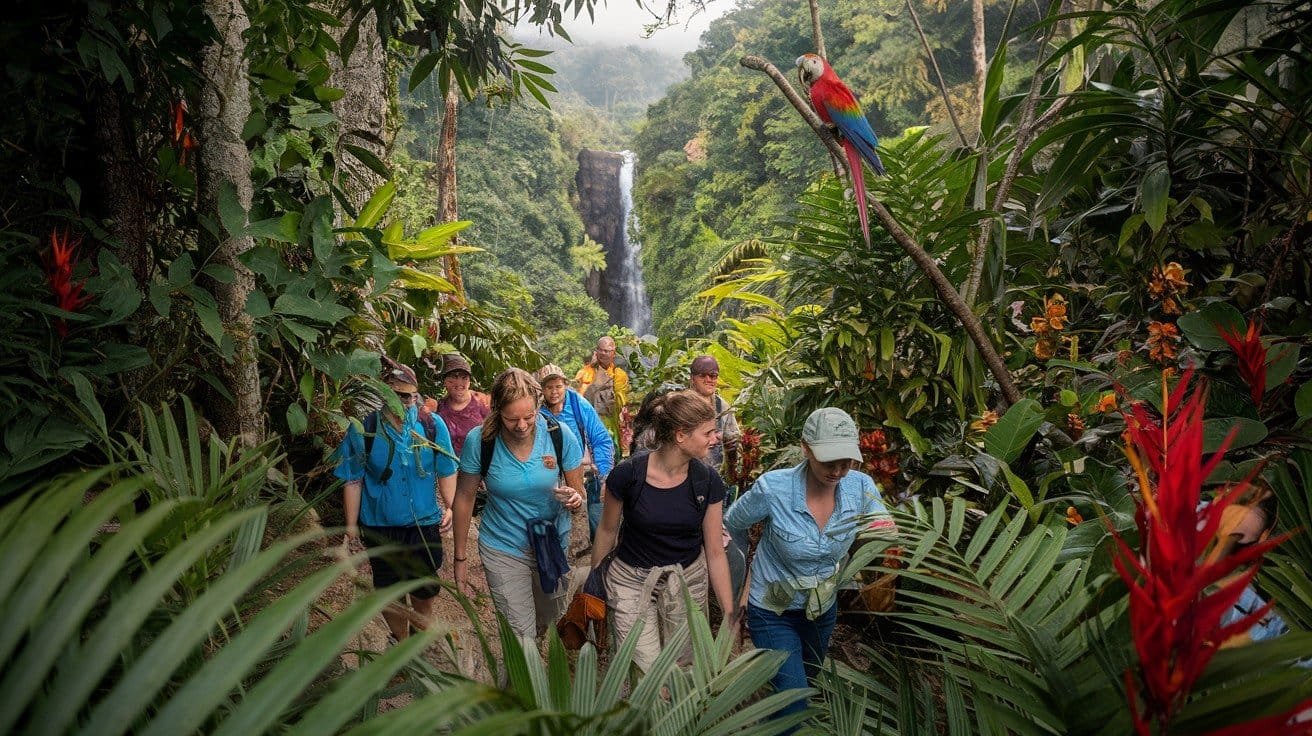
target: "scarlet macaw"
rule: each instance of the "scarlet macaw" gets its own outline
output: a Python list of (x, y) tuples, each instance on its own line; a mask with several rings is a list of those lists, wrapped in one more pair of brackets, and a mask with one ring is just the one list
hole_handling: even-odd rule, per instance
[(809, 85), (811, 101), (816, 112), (823, 121), (834, 126), (841, 135), (841, 143), (846, 153), (857, 202), (859, 219), (868, 246), (870, 239), (864, 177), (861, 165), (862, 158), (880, 176), (886, 172), (876, 151), (878, 140), (863, 112), (859, 102), (851, 90), (841, 81), (827, 61), (817, 54), (809, 53), (797, 58), (795, 62), (799, 70), (799, 77), (803, 85)]

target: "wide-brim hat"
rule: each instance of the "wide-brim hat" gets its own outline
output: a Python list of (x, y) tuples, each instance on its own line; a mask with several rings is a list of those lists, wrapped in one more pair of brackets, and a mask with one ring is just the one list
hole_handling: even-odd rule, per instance
[(458, 354), (453, 353), (444, 355), (440, 377), (444, 378), (449, 374), (458, 371), (463, 371), (468, 374), (472, 374), (472, 370), (468, 361)]
[(831, 407), (825, 407), (812, 412), (804, 424), (802, 438), (815, 458), (821, 462), (831, 462), (844, 459), (858, 461), (862, 460), (859, 444), (859, 432), (853, 419), (843, 410)]
[(535, 372), (534, 376), (540, 385), (544, 385), (549, 379), (557, 377), (567, 381), (568, 378), (562, 369), (555, 364), (550, 363), (540, 368)]
[(382, 380), (386, 383), (403, 383), (418, 386), (417, 374), (412, 367), (393, 361), (389, 359), (385, 359), (383, 363)]

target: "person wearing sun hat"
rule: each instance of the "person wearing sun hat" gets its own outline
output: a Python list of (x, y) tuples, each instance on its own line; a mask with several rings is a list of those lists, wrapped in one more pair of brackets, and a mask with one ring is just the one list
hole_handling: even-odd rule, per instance
[[(335, 454), (338, 463), (334, 474), (344, 482), (345, 545), (352, 546), (388, 547), (390, 551), (371, 558), (374, 587), (378, 590), (401, 581), (435, 578), (444, 558), (441, 534), (451, 528), (457, 466), (447, 426), (423, 409), (415, 370), (385, 357), (381, 378), (394, 393), (403, 410), (399, 416), (386, 406), (352, 423)], [(412, 624), (423, 629), (431, 619), (440, 588), (433, 579), (384, 611), (384, 618), (394, 639), (407, 638)]]
[[(767, 472), (729, 508), (724, 521), (730, 531), (740, 534), (760, 520), (766, 524), (751, 565), (751, 579), (746, 618), (755, 647), (782, 650), (789, 656), (772, 681), (776, 691), (808, 687), (808, 681), (818, 674), (827, 652), (836, 619), (836, 600), (840, 572), (859, 531), (868, 530), (875, 534), (896, 534), (896, 528), (872, 477), (851, 468), (860, 461), (859, 432), (853, 419), (841, 409), (828, 407), (811, 412), (803, 427), (800, 441), (805, 460), (797, 466)], [(775, 715), (779, 716), (801, 711), (807, 704), (798, 700)]]
[(718, 362), (712, 355), (700, 355), (693, 360), (690, 366), (690, 388), (698, 395), (711, 404), (716, 413), (717, 429), (720, 433), (720, 442), (711, 449), (708, 462), (720, 472), (725, 473), (724, 463), (727, 458), (729, 469), (737, 465), (737, 453), (742, 433), (736, 420), (732, 406), (718, 394), (720, 370)]
[(548, 364), (536, 371), (535, 376), (542, 388), (543, 402), (539, 412), (569, 427), (582, 442), (584, 452), (585, 488), (589, 521), (588, 541), (594, 536), (601, 517), (601, 484), (614, 466), (616, 454), (612, 436), (593, 406), (567, 384), (567, 377), (562, 369), (554, 364)]
[(470, 363), (457, 353), (443, 355), (442, 371), (440, 375), (446, 394), (432, 409), (446, 424), (451, 435), (454, 451), (458, 457), (462, 451), (465, 438), (473, 428), (482, 424), (490, 410), (490, 399), (485, 395), (471, 390), (472, 373)]

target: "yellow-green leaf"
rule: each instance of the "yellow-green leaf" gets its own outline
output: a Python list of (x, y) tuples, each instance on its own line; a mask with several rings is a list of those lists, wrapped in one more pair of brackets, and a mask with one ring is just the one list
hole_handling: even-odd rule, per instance
[(454, 286), (446, 278), (407, 267), (401, 267), (398, 272), (398, 280), (407, 288), (441, 292), (455, 292)]

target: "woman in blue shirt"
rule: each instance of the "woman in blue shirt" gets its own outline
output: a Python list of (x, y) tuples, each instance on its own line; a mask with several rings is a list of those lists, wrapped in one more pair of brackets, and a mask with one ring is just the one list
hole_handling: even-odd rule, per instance
[[(767, 522), (752, 563), (747, 620), (754, 646), (785, 651), (789, 657), (771, 682), (778, 691), (805, 687), (818, 673), (826, 655), (836, 618), (836, 597), (840, 571), (861, 526), (893, 533), (897, 531), (880, 497), (880, 491), (870, 476), (850, 468), (861, 459), (856, 425), (849, 415), (837, 408), (821, 408), (808, 416), (802, 434), (803, 464), (762, 474), (750, 490), (731, 505), (724, 522), (732, 532), (744, 532), (757, 521)], [(798, 712), (807, 706), (800, 700), (783, 709), (778, 715)]]
[[(545, 418), (538, 413), (542, 393), (537, 382), (525, 371), (512, 367), (498, 376), (491, 390), (491, 412), (483, 424), (468, 433), (462, 452), (454, 506), (454, 578), (460, 589), (468, 594), (466, 551), (475, 493), (481, 479), (486, 484), (487, 498), (479, 528), (479, 550), (495, 607), (521, 640), (532, 640), (563, 613), (568, 584), (562, 580), (546, 591), (538, 573), (538, 563), (528, 530), (539, 521), (554, 522), (564, 554), (571, 526), (571, 513), (583, 507), (582, 453), (579, 441), (568, 427), (559, 424), (555, 430), (560, 433), (559, 458)], [(483, 476), (483, 436), (493, 436), (490, 461)]]
[[(396, 553), (371, 559), (374, 588), (382, 588), (397, 582), (435, 576), (442, 563), (441, 534), (451, 526), (451, 503), (455, 493), (456, 467), (446, 423), (420, 410), (416, 373), (410, 367), (390, 362), (382, 378), (395, 391), (406, 412), (399, 417), (386, 408), (365, 419), (373, 431), (368, 439), (353, 422), (336, 454), (340, 460), (334, 474), (344, 481), (344, 507), (347, 545), (359, 545), (362, 540), (372, 545), (401, 547)], [(416, 617), (399, 608), (388, 608), (383, 616), (397, 641), (408, 636), (412, 619), (422, 626), (430, 619), (439, 587), (425, 584), (408, 595)]]

